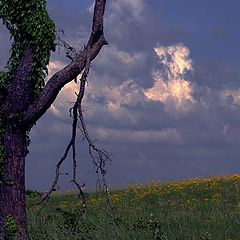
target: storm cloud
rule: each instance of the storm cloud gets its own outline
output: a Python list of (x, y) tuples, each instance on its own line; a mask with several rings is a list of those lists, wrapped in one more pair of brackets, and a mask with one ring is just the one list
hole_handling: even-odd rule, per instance
[[(234, 55), (233, 49), (239, 53), (239, 47), (232, 35), (239, 39), (240, 32), (228, 27), (237, 16), (226, 18), (224, 23), (220, 16), (230, 14), (231, 10), (239, 5), (236, 1), (234, 6), (226, 6), (219, 2), (219, 8), (214, 10), (208, 1), (201, 1), (196, 6), (190, 1), (159, 3), (143, 0), (112, 0), (107, 2), (104, 30), (109, 45), (104, 47), (91, 66), (84, 102), (85, 118), (90, 135), (97, 140), (96, 144), (110, 153), (113, 161), (108, 166), (107, 182), (114, 184), (145, 183), (154, 180), (182, 179), (183, 178), (238, 173), (240, 165), (239, 156), (240, 132), (239, 128), (240, 112), (240, 81), (237, 54)], [(27, 188), (43, 191), (47, 190), (53, 180), (55, 167), (62, 154), (71, 136), (71, 118), (68, 111), (73, 105), (79, 87), (79, 83), (71, 82), (64, 87), (52, 106), (32, 130), (30, 136), (32, 140), (27, 158), (26, 169)], [(79, 49), (85, 44), (89, 36), (91, 28), (93, 1), (85, 1), (81, 8), (81, 3), (73, 1), (74, 8), (67, 5), (65, 0), (60, 1), (48, 0), (48, 12), (55, 22), (58, 30), (63, 29), (64, 34), (59, 31), (60, 36), (72, 46)], [(79, 131), (77, 141), (78, 171), (79, 181), (91, 187), (96, 181), (86, 142)], [(70, 62), (65, 56), (64, 49), (59, 49), (52, 54), (49, 66), (49, 75), (46, 81), (57, 71)], [(1, 45), (1, 54), (0, 63), (3, 68), (9, 53), (5, 50), (10, 48), (9, 35), (2, 25), (0, 29)], [(72, 188), (68, 177), (62, 174), (59, 186), (61, 190)], [(61, 172), (71, 174), (71, 157), (64, 164)], [(212, 12), (207, 17), (205, 11)], [(226, 50), (220, 47), (227, 46)]]

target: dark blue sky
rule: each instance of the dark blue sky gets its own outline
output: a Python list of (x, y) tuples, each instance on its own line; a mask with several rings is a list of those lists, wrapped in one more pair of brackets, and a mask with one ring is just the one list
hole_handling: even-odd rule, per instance
[[(239, 1), (209, 1), (171, 0), (167, 1), (151, 0), (107, 0), (104, 29), (109, 45), (104, 47), (92, 64), (84, 105), (88, 108), (85, 118), (90, 133), (100, 146), (112, 154), (112, 165), (108, 165), (107, 181), (111, 184), (145, 183), (154, 180), (181, 179), (191, 177), (205, 177), (209, 175), (234, 174), (239, 173), (240, 163), (239, 159), (240, 153), (240, 85), (239, 58), (240, 52)], [(68, 112), (78, 86), (72, 83), (67, 85), (51, 108), (32, 130), (31, 135), (32, 142), (26, 164), (26, 180), (28, 188), (44, 191), (49, 187), (54, 177), (56, 163), (62, 155), (71, 133), (71, 121)], [(94, 1), (82, 0), (48, 0), (48, 10), (58, 29), (64, 29), (66, 35), (61, 37), (78, 50), (87, 42), (91, 28), (92, 12), (88, 9)], [(79, 135), (78, 140), (79, 181), (91, 187), (96, 181), (86, 144)], [(51, 75), (69, 62), (62, 51), (52, 54), (49, 70)], [(1, 54), (0, 62), (1, 68), (7, 60), (9, 44), (7, 31), (2, 26), (0, 30), (1, 44), (0, 48)], [(72, 188), (69, 177), (62, 175), (59, 186), (61, 190)], [(71, 157), (63, 166), (62, 172), (68, 172), (71, 176)]]
[[(88, 7), (92, 5), (93, 1), (85, 0), (81, 0), (81, 3), (79, 3), (79, 0), (71, 0), (70, 2), (65, 0), (58, 0), (58, 2), (60, 2), (63, 6), (66, 11), (70, 14), (73, 12), (79, 13), (79, 11), (83, 11), (87, 9)], [(50, 4), (55, 1), (51, 0), (47, 2)]]

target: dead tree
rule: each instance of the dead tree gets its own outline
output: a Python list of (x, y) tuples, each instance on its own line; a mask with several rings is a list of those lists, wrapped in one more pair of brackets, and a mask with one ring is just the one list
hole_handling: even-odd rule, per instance
[[(0, 103), (1, 118), (0, 127), (1, 133), (0, 186), (0, 223), (1, 235), (7, 239), (6, 226), (10, 224), (16, 225), (16, 235), (18, 239), (26, 239), (27, 235), (26, 208), (25, 185), (25, 158), (28, 152), (29, 139), (28, 134), (33, 126), (44, 114), (48, 110), (62, 88), (68, 83), (76, 79), (79, 74), (82, 73), (81, 84), (81, 88), (74, 106), (73, 111), (75, 118), (81, 115), (81, 102), (84, 95), (85, 82), (88, 74), (91, 61), (95, 59), (103, 46), (108, 44), (104, 37), (103, 28), (103, 22), (106, 0), (96, 0), (94, 9), (92, 31), (87, 45), (73, 57), (68, 65), (53, 75), (45, 85), (39, 88), (37, 94), (34, 80), (30, 80), (34, 70), (36, 55), (36, 51), (45, 51), (47, 55), (49, 49), (38, 49), (31, 40), (31, 36), (26, 34), (20, 35), (19, 42), (21, 39), (26, 46), (22, 54), (15, 53), (19, 60), (14, 62), (15, 64), (10, 75), (5, 76), (13, 76), (9, 80), (3, 77), (4, 73), (0, 74), (1, 82), (0, 88), (1, 92)], [(4, 23), (13, 35), (19, 28), (24, 20), (20, 17), (26, 13), (16, 5), (12, 11), (8, 0), (2, 0), (0, 3), (0, 17), (4, 19), (3, 16), (12, 16), (16, 13), (19, 18), (19, 22), (12, 22), (16, 20), (9, 17)], [(42, 7), (47, 6), (45, 0), (31, 0), (27, 1), (19, 0), (10, 4), (25, 4), (26, 10), (30, 4), (38, 10)], [(74, 146), (74, 135), (69, 146)], [(73, 122), (73, 136), (74, 132), (75, 121)], [(73, 181), (77, 181), (74, 175)], [(40, 32), (42, 26), (39, 29)]]

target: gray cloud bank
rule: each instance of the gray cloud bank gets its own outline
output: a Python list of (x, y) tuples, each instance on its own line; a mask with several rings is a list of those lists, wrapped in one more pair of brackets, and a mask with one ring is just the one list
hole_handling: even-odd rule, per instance
[[(101, 52), (92, 65), (84, 105), (87, 109), (85, 117), (89, 132), (101, 147), (110, 152), (113, 162), (108, 167), (107, 181), (112, 184), (145, 183), (154, 180), (167, 180), (171, 177), (175, 179), (213, 175), (238, 173), (240, 165), (239, 156), (240, 131), (238, 125), (240, 118), (240, 98), (239, 71), (217, 59), (207, 64), (198, 59), (197, 55), (191, 56), (191, 51), (199, 51), (191, 48), (187, 44), (191, 35), (175, 27), (170, 26), (158, 11), (154, 9), (148, 1), (140, 0), (111, 0), (107, 6), (105, 20), (105, 35), (109, 43)], [(31, 137), (30, 153), (27, 158), (27, 187), (43, 191), (47, 190), (53, 180), (56, 163), (61, 157), (70, 138), (71, 130), (71, 119), (68, 112), (75, 98), (74, 93), (79, 87), (74, 83), (70, 83), (63, 90), (51, 108), (32, 130)], [(55, 1), (49, 1), (48, 9), (58, 28), (63, 28), (66, 34), (65, 40), (77, 48), (81, 48), (86, 41), (90, 32), (92, 15), (91, 8), (78, 14), (74, 13), (70, 15), (63, 6)], [(94, 185), (96, 178), (92, 170), (91, 160), (88, 154), (87, 146), (79, 131), (78, 144), (78, 165), (79, 181), (85, 183), (88, 187)], [(50, 75), (59, 68), (68, 63), (61, 49), (61, 54), (53, 53), (49, 69)], [(60, 191), (71, 187), (69, 176), (61, 174)], [(71, 157), (63, 166), (62, 173), (71, 172)], [(1, 31), (1, 40), (7, 46), (6, 33)], [(216, 38), (221, 38), (221, 31), (215, 31)], [(2, 54), (7, 57), (7, 53)]]

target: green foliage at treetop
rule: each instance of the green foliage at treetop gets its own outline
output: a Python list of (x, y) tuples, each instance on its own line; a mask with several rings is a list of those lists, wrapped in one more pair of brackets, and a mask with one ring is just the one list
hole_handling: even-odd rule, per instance
[(13, 77), (16, 69), (19, 63), (20, 59), (24, 54), (28, 44), (31, 44), (34, 51), (34, 60), (32, 67), (31, 76), (29, 80), (32, 80), (36, 83), (35, 88), (35, 93), (38, 95), (44, 86), (44, 82), (47, 72), (47, 65), (49, 62), (50, 52), (53, 47), (55, 36), (55, 24), (49, 17), (46, 8), (46, 0), (32, 0), (28, 1), (24, 0), (0, 0), (0, 17), (10, 33), (13, 40), (11, 51), (11, 55), (7, 64), (8, 73), (3, 76), (4, 85), (9, 83)]
[(29, 44), (33, 50), (34, 56), (29, 81), (34, 81), (34, 98), (36, 98), (40, 93), (44, 86), (44, 80), (48, 72), (47, 67), (50, 57), (50, 53), (54, 46), (55, 34), (55, 24), (49, 17), (46, 7), (46, 0), (4, 0), (0, 0), (0, 18), (9, 31), (11, 35), (10, 39), (13, 39), (11, 50), (11, 54), (6, 66), (7, 72), (0, 72), (0, 179), (3, 174), (4, 156), (4, 149), (2, 146), (2, 142), (4, 134), (4, 126), (1, 111), (1, 105), (4, 100), (5, 87), (10, 83), (14, 76), (16, 70), (21, 58), (24, 54)]

